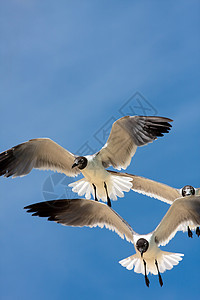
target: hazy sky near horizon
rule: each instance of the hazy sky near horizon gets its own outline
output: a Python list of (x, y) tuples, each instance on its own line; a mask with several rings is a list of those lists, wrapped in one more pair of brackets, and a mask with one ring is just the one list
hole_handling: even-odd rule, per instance
[[(0, 152), (29, 139), (40, 137), (49, 137), (72, 152), (91, 153), (101, 148), (106, 139), (113, 120), (127, 114), (166, 116), (174, 120), (171, 132), (150, 145), (138, 149), (127, 172), (159, 181), (178, 188), (188, 184), (199, 187), (200, 111), (199, 59), (200, 47), (199, 25), (200, 1), (86, 1), (33, 1), (13, 0), (1, 2), (1, 35), (0, 54), (1, 60), (0, 77), (1, 85), (0, 94), (1, 120), (0, 135), (1, 139)], [(200, 238), (188, 239), (187, 234), (179, 233), (163, 250), (185, 254), (183, 261), (177, 266), (163, 274), (164, 287), (160, 288), (157, 276), (150, 276), (150, 288), (146, 288), (143, 276), (122, 268), (118, 261), (135, 253), (132, 245), (122, 240), (115, 234), (105, 229), (72, 228), (59, 225), (27, 214), (22, 208), (29, 204), (50, 199), (75, 196), (66, 185), (73, 179), (47, 171), (33, 170), (27, 177), (11, 179), (0, 178), (0, 244), (1, 248), (0, 269), (0, 297), (7, 300), (16, 299), (124, 299), (128, 300), (138, 297), (142, 299), (182, 299), (199, 297), (198, 285), (200, 262), (199, 256)], [(139, 233), (147, 233), (154, 230), (166, 212), (169, 206), (163, 202), (130, 192), (124, 198), (112, 203), (112, 207)]]

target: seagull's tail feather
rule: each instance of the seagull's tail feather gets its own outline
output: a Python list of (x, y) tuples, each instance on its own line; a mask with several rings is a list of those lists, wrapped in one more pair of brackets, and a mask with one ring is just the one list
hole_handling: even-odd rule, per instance
[[(123, 176), (119, 176), (111, 175), (105, 180), (107, 186), (108, 192), (110, 199), (115, 200), (117, 200), (117, 197), (124, 197), (124, 193), (122, 192), (127, 192), (131, 189), (132, 185), (131, 180), (132, 182), (132, 178)], [(87, 199), (91, 199), (91, 194), (94, 198), (94, 188), (90, 182), (85, 178), (80, 179), (80, 180), (73, 182), (67, 186), (72, 187), (72, 191), (78, 193), (79, 196), (83, 196), (84, 194)], [(105, 189), (103, 182), (99, 182), (101, 183), (96, 184), (97, 198), (102, 200), (106, 202), (107, 200)]]
[(119, 261), (120, 264), (128, 270), (132, 270), (135, 265), (134, 271), (137, 273), (142, 273), (142, 275), (144, 271), (143, 268), (144, 270), (144, 265), (142, 260), (140, 256), (136, 253), (137, 254), (128, 257)]
[(132, 186), (132, 182), (131, 184), (132, 178), (123, 176), (119, 176), (111, 175), (108, 182), (108, 189), (109, 197), (113, 200), (117, 200), (117, 197), (124, 197), (124, 192), (129, 192)]
[[(159, 252), (159, 257), (157, 259), (158, 264), (160, 273), (162, 273), (166, 270), (169, 270), (173, 268), (174, 266), (179, 264), (179, 263), (183, 258), (184, 254), (179, 253), (175, 253), (163, 251), (162, 250), (160, 254)], [(152, 274), (157, 274), (157, 270), (156, 268), (154, 273), (153, 271)]]
[[(160, 250), (158, 254), (155, 257), (151, 258), (145, 258), (144, 256), (145, 263), (146, 261), (147, 274), (150, 273), (157, 275), (158, 273), (157, 268), (155, 264), (155, 260), (157, 260), (158, 266), (160, 273), (162, 273), (166, 270), (170, 270), (171, 269), (181, 261), (184, 254), (167, 252)], [(143, 259), (137, 252), (136, 254), (124, 259), (118, 262), (122, 265), (122, 266), (129, 270), (132, 270), (134, 266), (134, 272), (139, 273), (143, 273), (141, 274), (145, 275), (144, 270), (144, 264)]]
[(86, 199), (91, 199), (91, 193), (94, 197), (94, 190), (91, 184), (84, 178), (83, 178), (79, 180), (71, 183), (67, 186), (72, 187), (72, 191), (78, 193), (79, 196), (81, 196), (85, 195)]

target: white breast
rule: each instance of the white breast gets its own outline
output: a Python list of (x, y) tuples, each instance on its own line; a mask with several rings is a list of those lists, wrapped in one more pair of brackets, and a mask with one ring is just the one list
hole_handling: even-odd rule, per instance
[(107, 200), (106, 192), (104, 186), (104, 182), (106, 183), (109, 196), (111, 200), (117, 200), (117, 197), (124, 197), (124, 191), (128, 192), (132, 186), (132, 178), (120, 176), (116, 176), (106, 171), (106, 170), (102, 165), (101, 161), (99, 161), (97, 157), (93, 156), (87, 156), (88, 162), (87, 166), (81, 172), (85, 178), (75, 182), (68, 185), (73, 188), (73, 192), (77, 192), (79, 196), (85, 195), (86, 199), (90, 199), (92, 194), (94, 199), (94, 190), (93, 183), (96, 187), (97, 195), (97, 199), (101, 199), (106, 202)]
[(98, 160), (96, 156), (86, 156), (88, 163), (86, 167), (82, 170), (81, 171), (84, 176), (89, 182), (94, 184), (96, 185), (100, 184), (106, 180), (110, 175), (103, 166), (101, 162), (101, 161)]

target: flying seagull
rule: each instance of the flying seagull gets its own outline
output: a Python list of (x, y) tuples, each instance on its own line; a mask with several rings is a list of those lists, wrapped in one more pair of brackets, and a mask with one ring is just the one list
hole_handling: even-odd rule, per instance
[(134, 244), (136, 254), (124, 259), (119, 262), (122, 266), (131, 271), (135, 265), (134, 272), (145, 274), (145, 283), (149, 288), (149, 280), (147, 276), (149, 272), (155, 275), (158, 274), (159, 278), (159, 282), (162, 287), (163, 283), (161, 275), (165, 270), (170, 270), (182, 260), (182, 254), (167, 252), (160, 250), (159, 246), (164, 246), (171, 240), (182, 225), (192, 224), (196, 226), (200, 225), (200, 196), (190, 196), (186, 197), (182, 197), (175, 200), (160, 223), (154, 231), (145, 235), (141, 235), (135, 232), (128, 223), (111, 208), (103, 203), (85, 199), (73, 199), (49, 201), (34, 204), (24, 207), (34, 216), (47, 217), (49, 221), (54, 221), (63, 225), (83, 227), (84, 226), (94, 227), (98, 226), (102, 228), (105, 227), (117, 233), (122, 239), (126, 238), (126, 240)]
[[(196, 188), (190, 185), (187, 185), (180, 189), (174, 188), (162, 183), (161, 183), (139, 176), (126, 173), (121, 173), (108, 170), (108, 172), (114, 174), (119, 177), (121, 176), (133, 179), (130, 182), (132, 185), (131, 189), (136, 192), (158, 199), (171, 205), (176, 199), (182, 196), (183, 197), (191, 196), (192, 195), (196, 196), (200, 195), (200, 188)], [(200, 237), (200, 228), (198, 227), (194, 227), (189, 225), (188, 224), (187, 229), (183, 226), (183, 231), (188, 231), (188, 236), (192, 238), (193, 234), (191, 230), (196, 230), (196, 234)]]
[(23, 176), (29, 173), (33, 168), (42, 169), (48, 169), (62, 173), (73, 177), (82, 172), (84, 179), (72, 183), (73, 189), (80, 195), (85, 195), (88, 199), (92, 193), (95, 200), (101, 199), (111, 205), (110, 199), (116, 200), (117, 196), (124, 197), (124, 191), (128, 192), (132, 186), (130, 182), (132, 180), (126, 176), (118, 177), (106, 170), (110, 165), (119, 170), (127, 168), (138, 146), (142, 146), (154, 141), (165, 133), (169, 132), (171, 125), (169, 124), (172, 120), (164, 117), (146, 116), (125, 116), (114, 122), (108, 139), (106, 143), (100, 151), (92, 155), (80, 156), (75, 155), (63, 148), (53, 141), (47, 138), (43, 138), (33, 139), (18, 145), (0, 154), (0, 176), (9, 177)]

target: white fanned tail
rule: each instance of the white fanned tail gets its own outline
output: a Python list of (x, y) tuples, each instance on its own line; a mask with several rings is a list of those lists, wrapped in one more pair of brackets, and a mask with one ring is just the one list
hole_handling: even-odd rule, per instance
[[(178, 265), (179, 261), (181, 261), (184, 254), (167, 252), (163, 251), (159, 251), (159, 252), (156, 258), (145, 258), (147, 271), (147, 275), (150, 273), (157, 275), (158, 273), (155, 263), (155, 259), (157, 260), (158, 265), (160, 273), (162, 273), (166, 270), (169, 270), (173, 268), (173, 266)], [(140, 255), (140, 254), (136, 253), (136, 254), (124, 259), (118, 262), (122, 265), (122, 266), (129, 270), (132, 270), (134, 266), (134, 272), (139, 273), (143, 273), (141, 274), (145, 275), (144, 270), (144, 264), (143, 260)]]
[[(108, 192), (110, 199), (115, 200), (117, 200), (117, 197), (124, 197), (124, 192), (129, 192), (132, 186), (131, 180), (133, 178), (120, 176), (111, 175), (106, 178), (105, 182), (106, 182)], [(84, 194), (87, 199), (91, 199), (91, 194), (94, 198), (94, 188), (92, 184), (85, 178), (81, 178), (83, 179), (71, 183), (67, 186), (72, 187), (72, 191), (78, 193), (79, 196), (83, 196)], [(97, 195), (98, 200), (101, 199), (106, 202), (107, 201), (106, 192), (104, 186), (104, 181), (100, 180), (95, 182), (94, 183), (96, 187)]]
[(86, 200), (87, 199), (91, 199), (91, 194), (92, 194), (94, 198), (94, 189), (92, 185), (91, 183), (90, 185), (90, 181), (89, 183), (86, 178), (83, 178), (79, 180), (71, 183), (67, 186), (72, 187), (72, 191), (76, 193), (78, 193), (79, 196), (81, 196), (85, 195)]

